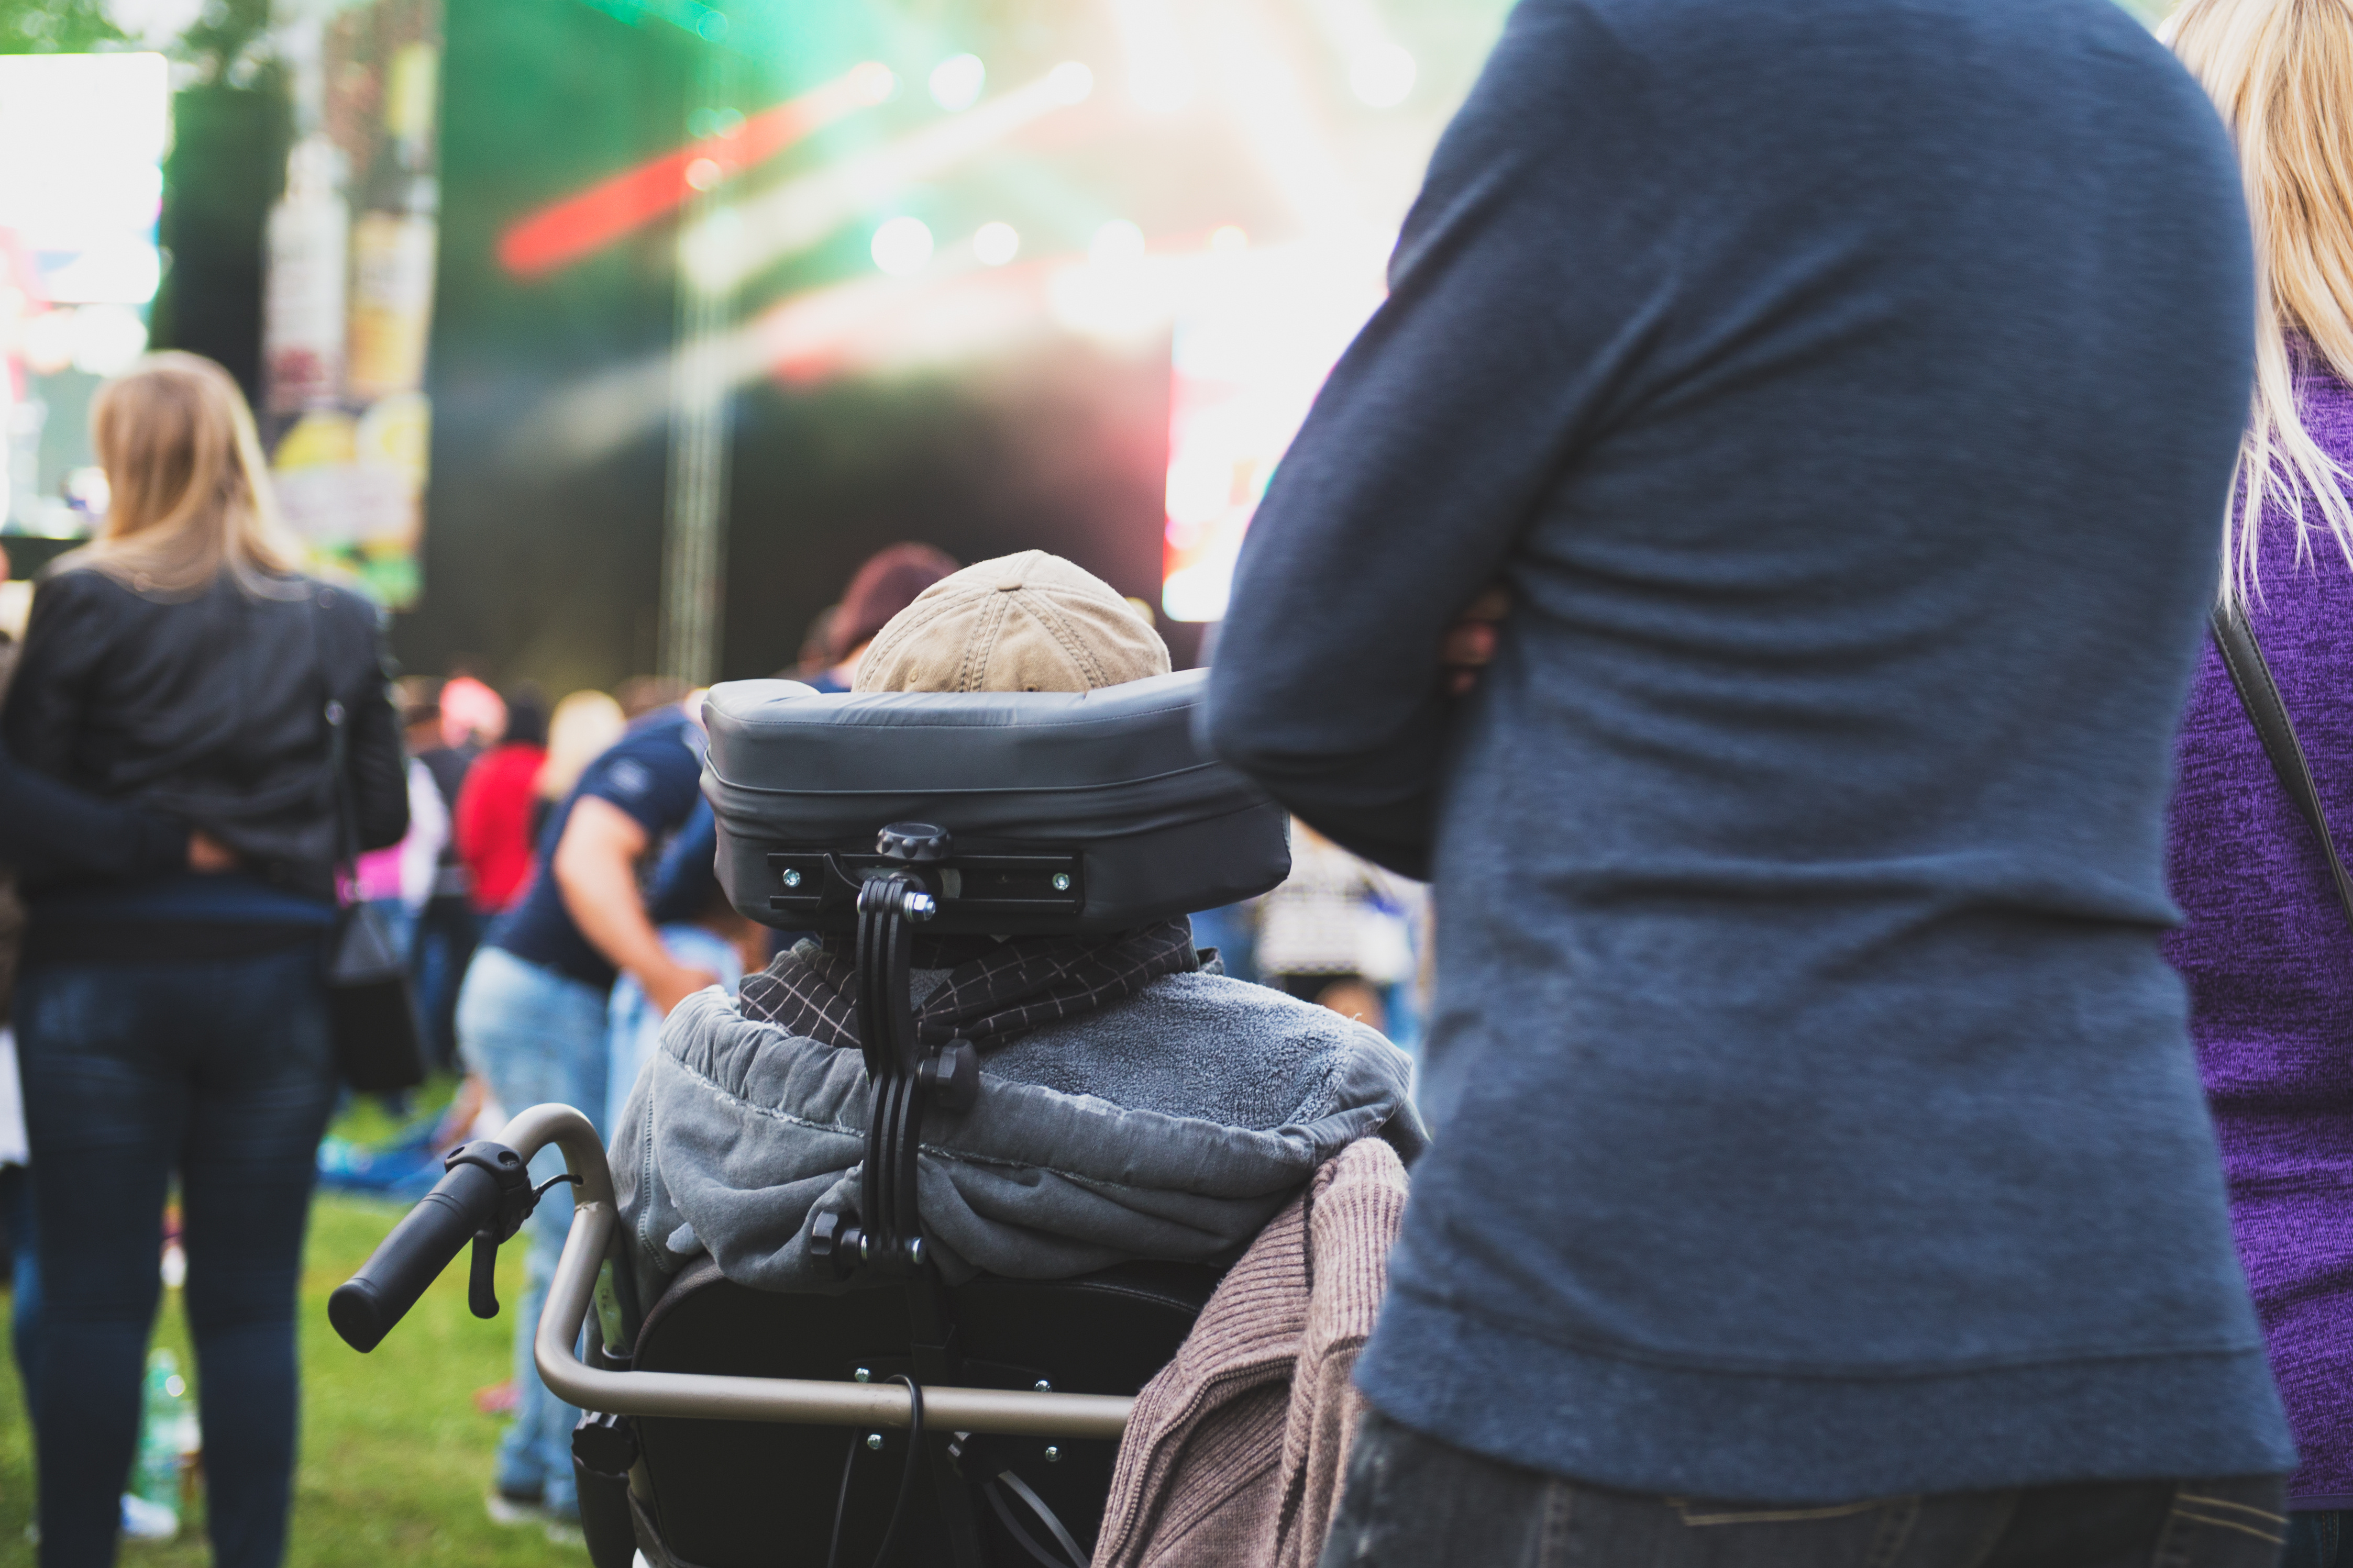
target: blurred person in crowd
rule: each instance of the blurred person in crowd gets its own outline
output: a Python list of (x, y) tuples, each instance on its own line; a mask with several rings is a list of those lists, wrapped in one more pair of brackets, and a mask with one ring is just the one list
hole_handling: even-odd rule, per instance
[[(1215, 747), (1342, 847), (1434, 885), (1439, 976), (1420, 1090), (1435, 1124), (1357, 1382), (1371, 1400), (1324, 1562), (1374, 1565), (1964, 1563), (2270, 1563), (2294, 1451), (2241, 1269), (2178, 982), (2161, 954), (2168, 751), (2214, 590), (2214, 531), (2248, 405), (2253, 273), (2236, 165), (2211, 106), (2165, 48), (2106, 0), (1524, 0), (1437, 153), (1391, 261), (1391, 291), (1328, 379), (1252, 522), (1212, 669), (1208, 730)], [(1441, 651), (1461, 611), (1498, 581), (1510, 595), (1486, 670), (1451, 700)]]
[(408, 800), (408, 830), (398, 844), (361, 856), (356, 863), (355, 889), (359, 898), (376, 906), (406, 954), (413, 959), (417, 923), (434, 888), (440, 857), (452, 837), (450, 820), (433, 773), (413, 754), (404, 762)]
[(451, 675), (442, 685), (437, 697), (442, 711), (443, 744), (478, 753), (493, 745), (512, 729), (505, 702), (497, 692), (462, 665), (453, 662)]
[(480, 921), (471, 902), (471, 878), (458, 850), (456, 812), (467, 773), (479, 753), (471, 745), (449, 746), (441, 726), (440, 682), (416, 677), (400, 684), (406, 742), (410, 756), (426, 769), (434, 784), (447, 827), (427, 900), (418, 916), (412, 951), (412, 970), (428, 1061), (437, 1068), (451, 1068), (455, 1059), (454, 1015), (458, 987), (480, 934)]
[(689, 695), (689, 684), (673, 677), (649, 674), (632, 677), (620, 683), (614, 694), (626, 722), (632, 722), (649, 713), (676, 706)]
[[(2343, 1264), (2353, 1245), (2353, 1060), (2347, 1048), (2353, 1011), (2353, 940), (2322, 848), (2283, 786), (2211, 640), (2201, 653), (2179, 740), (2168, 844), (2170, 889), (2186, 922), (2165, 938), (2166, 952), (2189, 984), (2190, 1028), (2220, 1137), (2238, 1237), (2300, 1459), (2289, 1484), (2289, 1568), (2342, 1568), (2353, 1560), (2353, 1284)], [(2347, 497), (2353, 434), (2353, 9), (2344, 0), (2191, 0), (2169, 23), (2175, 49), (2204, 84), (2235, 134), (2263, 265), (2258, 292), (2256, 393), (2224, 529), (2225, 590), (2243, 607), (2287, 708), (2325, 812), (2338, 836), (2353, 819), (2353, 505)]]
[[(558, 702), (548, 724), (546, 760), (533, 785), (535, 805), (532, 826), (532, 842), (536, 846), (549, 813), (569, 794), (586, 766), (623, 735), (630, 721), (651, 710), (628, 710), (616, 698), (597, 689), (584, 689), (570, 693)], [(656, 708), (671, 705), (683, 698), (682, 689), (665, 703), (655, 703)], [(641, 696), (647, 689), (638, 685), (637, 692)], [(676, 689), (676, 683), (668, 683), (666, 689)]]
[[(0, 742), (0, 1223), (6, 1230), (12, 1347), (28, 1418), (38, 1412), (40, 1296), (37, 1238), (12, 1016), (16, 973), (24, 935), (25, 911), (16, 886), (20, 874), (35, 886), (77, 879), (113, 883), (170, 875), (190, 865), (190, 828), (185, 821), (91, 796), (44, 773), (16, 765)], [(5, 695), (18, 651), (16, 642), (0, 634), (0, 695)], [(6, 552), (0, 549), (0, 579), (8, 574)]]
[[(759, 970), (770, 961), (770, 929), (738, 913), (726, 897), (714, 871), (715, 838), (681, 833), (650, 879), (648, 913), (670, 955), (683, 965), (710, 972), (731, 997), (735, 994), (744, 974)], [(657, 1047), (667, 1010), (656, 1007), (635, 978), (624, 972), (615, 983), (608, 1005), (606, 1126), (614, 1127), (641, 1070)], [(711, 816), (707, 802), (695, 808), (698, 820)], [(698, 851), (703, 842), (712, 847), (708, 854)]]
[(1291, 837), (1293, 870), (1286, 881), (1256, 902), (1253, 954), (1261, 980), (1293, 995), (1345, 1012), (1387, 1032), (1389, 994), (1413, 973), (1412, 910), (1423, 895), (1419, 887), (1345, 851), (1303, 822), (1293, 821)]
[[(158, 1297), (164, 1199), (177, 1176), (188, 1268), (185, 1300), (201, 1387), (208, 1530), (216, 1563), (256, 1568), (281, 1561), (296, 1433), (295, 1288), (316, 1148), (337, 1090), (322, 959), (343, 832), (369, 850), (397, 842), (408, 826), (398, 719), (387, 695), (376, 610), (354, 595), (298, 575), (298, 549), (280, 527), (250, 416), (233, 379), (209, 360), (169, 353), (146, 357), (97, 393), (90, 422), (112, 503), (94, 544), (58, 562), (39, 588), (0, 727), (17, 765), (171, 820), (180, 848), (106, 877), (78, 868), (39, 873), (20, 858), (31, 916), (15, 1005), (45, 1295), (38, 1378), (39, 1558), (49, 1568), (111, 1563), (140, 1420), (142, 1372)], [(342, 778), (330, 778), (332, 714), (348, 735)]]
[(834, 626), (841, 607), (838, 603), (825, 606), (812, 617), (805, 631), (796, 665), (779, 673), (779, 678), (811, 683), (823, 676), (836, 662), (832, 656)]
[[(617, 976), (630, 975), (656, 1012), (665, 1015), (684, 996), (717, 982), (712, 971), (671, 956), (654, 924), (639, 883), (702, 801), (698, 785), (705, 739), (688, 702), (679, 701), (645, 714), (588, 766), (549, 819), (535, 868), (516, 901), (487, 931), (461, 990), (457, 1020), (461, 1056), (510, 1111), (548, 1100), (579, 1106), (600, 1124), (609, 1071), (607, 1048), (608, 999)], [(577, 1412), (548, 1394), (533, 1363), (532, 1338), (570, 1218), (568, 1205), (543, 1202), (529, 1223), (528, 1283), (515, 1318), (515, 1415), (501, 1444), (488, 1507), (500, 1522), (543, 1523), (559, 1538), (576, 1528), (578, 1510), (569, 1447)], [(532, 1166), (535, 1181), (561, 1173), (562, 1156), (551, 1148)]]
[[(5, 1232), (5, 1258), (0, 1268), (8, 1279), (11, 1295), (11, 1342), (26, 1411), (29, 1418), (37, 1409), (38, 1282), (28, 1163), (11, 1009), (26, 917), (16, 889), (11, 831), (0, 826), (0, 1232)], [(10, 785), (39, 777), (13, 769), (0, 747), (0, 819), (13, 824), (19, 833), (32, 825), (15, 801)], [(16, 638), (0, 630), (0, 700), (4, 700), (17, 652)], [(5, 549), (0, 549), (0, 581), (7, 581), (11, 570)]]
[(853, 575), (827, 627), (830, 658), (829, 667), (804, 679), (820, 693), (851, 690), (860, 659), (884, 626), (927, 587), (959, 570), (956, 561), (942, 551), (924, 543), (901, 542), (886, 547), (869, 557)]
[(517, 687), (512, 702), (502, 703), (506, 731), (469, 770), (459, 795), (455, 822), (459, 855), (466, 868), (475, 909), (484, 916), (495, 916), (515, 901), (531, 872), (538, 818), (536, 784), (547, 759), (548, 719), (535, 687)]

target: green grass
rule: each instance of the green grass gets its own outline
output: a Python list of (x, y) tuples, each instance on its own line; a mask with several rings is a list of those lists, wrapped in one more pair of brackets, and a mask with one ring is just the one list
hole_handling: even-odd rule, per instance
[[(464, 1261), (448, 1270), (375, 1352), (360, 1356), (337, 1339), (326, 1320), (326, 1296), (360, 1263), (402, 1212), (397, 1205), (323, 1194), (313, 1205), (301, 1300), (302, 1433), (288, 1562), (294, 1568), (380, 1568), (388, 1563), (427, 1568), (583, 1568), (585, 1551), (551, 1545), (538, 1530), (495, 1527), (482, 1510), (496, 1440), (506, 1418), (478, 1413), (472, 1394), (506, 1377), (512, 1350), (512, 1308), (492, 1321), (475, 1321), (466, 1309)], [(33, 1563), (25, 1531), (34, 1508), (32, 1447), (11, 1358), (0, 1354), (0, 1568)], [(198, 1568), (208, 1562), (199, 1508), (178, 1541), (168, 1544), (124, 1543), (123, 1568)], [(169, 1294), (155, 1338), (194, 1365), (175, 1291)], [(521, 1248), (501, 1249), (499, 1294), (510, 1305), (521, 1294)], [(197, 1397), (234, 1398), (237, 1391), (197, 1388)]]

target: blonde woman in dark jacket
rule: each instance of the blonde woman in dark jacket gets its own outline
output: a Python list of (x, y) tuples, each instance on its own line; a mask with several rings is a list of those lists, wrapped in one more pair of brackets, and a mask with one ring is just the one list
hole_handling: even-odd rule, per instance
[[(142, 1362), (160, 1289), (156, 1267), (165, 1190), (178, 1175), (189, 1269), (185, 1299), (202, 1386), (209, 1535), (221, 1568), (270, 1568), (282, 1559), (296, 1426), (295, 1289), (315, 1150), (336, 1093), (322, 954), (332, 917), (341, 800), (362, 848), (396, 843), (406, 829), (406, 779), (370, 605), (302, 575), (279, 526), (249, 412), (231, 378), (207, 360), (175, 353), (153, 355), (100, 390), (91, 420), (112, 503), (96, 542), (60, 562), (38, 589), (0, 731), (18, 765), (185, 826), (185, 864), (104, 879), (69, 871), (26, 886), (30, 920), (15, 1001), (46, 1298), (37, 1418), (44, 1568), (91, 1568), (112, 1561), (121, 1491), (136, 1444)], [(345, 719), (344, 776), (332, 776), (330, 714)]]

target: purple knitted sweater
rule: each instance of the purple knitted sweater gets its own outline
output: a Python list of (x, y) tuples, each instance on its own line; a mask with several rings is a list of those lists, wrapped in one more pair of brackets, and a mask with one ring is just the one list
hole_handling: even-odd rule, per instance
[[(2318, 847), (2279, 782), (2211, 641), (2201, 658), (2179, 742), (2179, 782), (2168, 824), (2169, 883), (2187, 921), (2166, 940), (2166, 952), (2190, 988), (2192, 1029), (2225, 1163), (2237, 1244), (2268, 1339), (2270, 1358), (2301, 1457), (2288, 1493), (2298, 1509), (2353, 1509), (2353, 936)], [(2313, 518), (2311, 559), (2295, 561), (2293, 521), (2267, 508), (2262, 542), (2261, 595), (2250, 616), (2305, 749), (2341, 852), (2353, 858), (2353, 574), (2319, 518)], [(2306, 425), (2338, 461), (2353, 463), (2353, 388), (2322, 372), (2304, 383)]]

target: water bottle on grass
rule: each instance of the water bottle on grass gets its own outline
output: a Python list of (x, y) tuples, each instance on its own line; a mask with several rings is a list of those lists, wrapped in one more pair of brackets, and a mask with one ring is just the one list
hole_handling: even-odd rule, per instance
[(150, 1353), (142, 1394), (142, 1416), (131, 1490), (123, 1499), (123, 1531), (129, 1537), (143, 1540), (172, 1540), (179, 1531), (183, 1457), (194, 1425), (194, 1406), (174, 1352), (159, 1347)]

